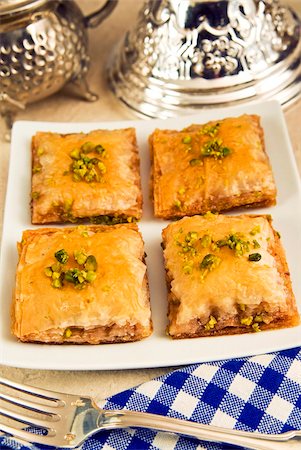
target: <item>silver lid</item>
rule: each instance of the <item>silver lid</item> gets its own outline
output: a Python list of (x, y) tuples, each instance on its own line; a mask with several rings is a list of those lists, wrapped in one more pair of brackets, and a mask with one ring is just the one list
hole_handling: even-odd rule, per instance
[(0, 14), (1, 16), (5, 15), (9, 15), (21, 12), (31, 10), (29, 9), (34, 8), (38, 7), (44, 3), (48, 0), (0, 0)]
[(140, 12), (137, 23), (127, 35), (124, 41), (114, 55), (109, 68), (109, 80), (111, 88), (119, 99), (136, 111), (150, 117), (171, 117), (176, 115), (195, 112), (198, 108), (222, 107), (245, 102), (253, 102), (262, 99), (273, 98), (278, 99), (281, 104), (288, 104), (300, 96), (301, 90), (301, 22), (292, 9), (282, 5), (276, 0), (169, 0), (147, 0)]

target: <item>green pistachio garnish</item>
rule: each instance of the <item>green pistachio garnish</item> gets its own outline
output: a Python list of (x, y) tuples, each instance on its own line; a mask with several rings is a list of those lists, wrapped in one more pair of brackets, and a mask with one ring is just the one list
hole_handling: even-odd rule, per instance
[(227, 156), (232, 152), (229, 148), (222, 145), (222, 140), (220, 139), (213, 139), (213, 140), (206, 142), (201, 149), (201, 155), (204, 157), (213, 157), (217, 159), (219, 159), (223, 158)]
[(89, 270), (86, 275), (86, 281), (89, 283), (93, 282), (95, 280), (97, 275), (95, 274), (97, 273), (91, 270)]
[(87, 256), (84, 252), (80, 251), (76, 251), (78, 252), (74, 252), (74, 257), (76, 261), (77, 261), (79, 265), (84, 265), (84, 264), (87, 260)]
[(81, 145), (80, 150), (85, 153), (87, 153), (91, 152), (95, 149), (95, 145), (91, 142), (88, 141)]
[(260, 245), (258, 241), (254, 239), (253, 242), (254, 249), (255, 248), (260, 248)]
[(100, 154), (103, 154), (105, 151), (104, 147), (100, 144), (98, 144), (97, 146), (96, 144), (94, 151)]
[(221, 261), (221, 258), (213, 254), (206, 254), (200, 264), (200, 269), (206, 269), (211, 271), (219, 265)]
[(60, 279), (61, 278), (57, 278), (53, 280), (52, 285), (55, 288), (62, 288), (62, 283)]
[(204, 237), (203, 235), (201, 239), (200, 237), (200, 243), (203, 248), (205, 248), (209, 247), (212, 241), (211, 237), (208, 235), (204, 235)]
[(216, 318), (214, 316), (210, 315), (209, 321), (204, 325), (206, 326), (204, 326), (207, 331), (209, 331), (209, 330), (214, 328), (217, 322)]
[(256, 235), (254, 234), (260, 233), (260, 226), (258, 225), (254, 227), (250, 232), (251, 235)]
[(58, 261), (51, 266), (44, 269), (44, 274), (48, 277), (52, 279), (52, 286), (55, 288), (62, 288), (65, 281), (66, 282), (73, 284), (75, 288), (80, 289), (84, 288), (88, 283), (92, 283), (96, 278), (97, 263), (96, 258), (92, 255), (87, 256), (83, 251), (74, 251), (74, 260), (83, 268), (74, 268), (64, 269), (64, 266), (70, 258), (68, 254), (63, 248), (55, 253), (55, 257)]
[(64, 332), (64, 338), (70, 338), (72, 336), (72, 332), (70, 328), (66, 328)]
[(197, 241), (198, 237), (198, 233), (194, 231), (191, 231), (187, 233), (185, 237), (185, 241), (186, 241), (188, 245), (192, 245)]
[(179, 209), (181, 209), (182, 205), (182, 202), (180, 200), (176, 199), (174, 202), (174, 206)]
[(239, 233), (230, 234), (227, 238), (216, 241), (216, 244), (218, 248), (224, 247), (226, 246), (230, 249), (234, 250), (236, 255), (241, 257), (244, 253), (249, 251), (249, 246), (250, 242), (244, 239), (246, 238), (241, 234)]
[(192, 141), (192, 137), (190, 135), (186, 135), (188, 136), (183, 137), (182, 142), (185, 144), (190, 144)]
[(193, 166), (202, 165), (203, 163), (201, 159), (195, 158), (193, 160), (192, 158), (189, 162), (190, 165)]
[(104, 163), (97, 157), (90, 158), (86, 153), (95, 152), (103, 156), (105, 150), (100, 144), (95, 146), (92, 142), (85, 142), (80, 148), (76, 148), (71, 151), (70, 156), (73, 161), (70, 166), (70, 172), (72, 176), (73, 181), (77, 182), (84, 181), (88, 183), (95, 182), (101, 182), (102, 176), (106, 171), (106, 167)]
[(254, 254), (249, 254), (248, 258), (249, 260), (250, 261), (257, 262), (261, 260), (261, 255), (258, 253), (252, 253)]
[(63, 248), (55, 253), (55, 257), (59, 262), (60, 263), (65, 265), (69, 258), (69, 256), (68, 254)]
[(207, 125), (203, 126), (201, 130), (200, 129), (200, 134), (205, 135), (212, 137), (214, 137), (216, 136), (218, 132), (220, 127), (220, 123), (216, 123), (215, 125)]
[(85, 263), (84, 264), (85, 269), (88, 271), (96, 271), (97, 269), (97, 263), (96, 259), (93, 255), (89, 255), (87, 258)]
[(81, 156), (80, 155), (80, 149), (78, 148), (73, 149), (70, 153), (70, 156), (72, 159), (79, 160)]
[(51, 278), (52, 276), (53, 271), (52, 271), (51, 267), (47, 267), (44, 269), (44, 273), (46, 276)]
[(53, 264), (52, 263), (51, 270), (54, 272), (60, 272), (61, 270), (61, 264), (58, 262), (57, 262)]
[(261, 330), (258, 323), (253, 323), (252, 326), (253, 331), (258, 332), (262, 331)]
[(240, 321), (241, 324), (244, 325), (249, 326), (251, 325), (253, 321), (253, 317), (252, 316), (248, 316), (250, 317), (242, 318)]

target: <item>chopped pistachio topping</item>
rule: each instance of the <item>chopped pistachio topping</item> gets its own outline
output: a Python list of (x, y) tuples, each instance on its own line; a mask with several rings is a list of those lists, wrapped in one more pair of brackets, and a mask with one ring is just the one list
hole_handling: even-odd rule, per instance
[(91, 255), (89, 255), (86, 260), (84, 264), (84, 266), (87, 271), (96, 271), (97, 269), (97, 262), (95, 256)]
[(244, 325), (249, 326), (251, 325), (253, 321), (253, 317), (251, 316), (243, 318), (240, 321), (241, 324)]
[(94, 151), (98, 153), (99, 154), (104, 154), (105, 150), (103, 146), (99, 144), (97, 146), (96, 144)]
[(202, 216), (206, 219), (207, 219), (211, 220), (217, 217), (215, 216), (218, 215), (211, 212), (212, 211), (208, 211)]
[(209, 247), (212, 241), (211, 237), (210, 236), (206, 234), (207, 235), (205, 235), (200, 238), (200, 242), (201, 246), (205, 248)]
[(200, 269), (207, 269), (211, 271), (219, 265), (221, 261), (221, 258), (213, 254), (206, 254), (200, 264)]
[(192, 273), (193, 268), (191, 264), (188, 263), (183, 266), (183, 270), (184, 274), (187, 274), (188, 275)]
[(77, 261), (79, 265), (84, 265), (85, 261), (86, 263), (87, 257), (87, 256), (84, 252), (80, 251), (76, 251), (75, 253), (74, 251), (74, 257), (76, 261)]
[(52, 271), (51, 267), (46, 267), (44, 270), (45, 275), (48, 277), (52, 277), (52, 275), (53, 271)]
[(181, 209), (182, 205), (182, 202), (179, 200), (177, 199), (174, 201), (174, 205), (177, 209)]
[(87, 153), (91, 153), (93, 152), (103, 156), (106, 150), (100, 144), (96, 145), (90, 142), (86, 142), (79, 148), (75, 148), (70, 152), (70, 156), (73, 161), (70, 166), (70, 172), (72, 175), (72, 179), (77, 182), (84, 181), (88, 183), (95, 182), (101, 182), (102, 176), (106, 171), (106, 167), (104, 163), (97, 157), (92, 157), (87, 156)]
[(81, 145), (80, 150), (85, 153), (88, 153), (93, 151), (95, 147), (95, 146), (92, 142), (89, 141), (85, 142), (85, 143)]
[(94, 224), (102, 224), (111, 225), (128, 222), (134, 222), (138, 219), (137, 218), (130, 216), (132, 217), (124, 216), (111, 216), (106, 215), (102, 216), (98, 216), (92, 217), (90, 218), (90, 222)]
[(61, 270), (61, 264), (59, 262), (54, 262), (56, 263), (52, 264), (51, 269), (53, 272), (60, 272)]
[(254, 248), (260, 248), (260, 246), (259, 242), (255, 239), (252, 241), (253, 243)]
[(52, 286), (55, 288), (62, 288), (65, 282), (73, 284), (75, 288), (80, 289), (84, 288), (88, 283), (92, 283), (96, 278), (97, 262), (94, 255), (87, 256), (84, 251), (74, 251), (74, 259), (81, 267), (62, 269), (69, 259), (68, 253), (63, 248), (55, 253), (55, 258), (59, 261), (44, 269), (44, 275), (52, 279)]
[(217, 322), (216, 318), (214, 316), (210, 315), (209, 321), (205, 324), (205, 330), (209, 331), (209, 330), (214, 328)]
[(89, 283), (93, 282), (96, 278), (96, 272), (95, 272), (91, 270), (90, 269), (87, 273), (86, 277), (86, 281)]
[(65, 265), (69, 258), (69, 256), (68, 254), (63, 248), (55, 253), (55, 257), (59, 262), (60, 263)]
[(205, 143), (201, 149), (201, 156), (204, 157), (213, 157), (217, 159), (219, 159), (223, 158), (227, 156), (231, 153), (231, 150), (227, 147), (223, 146), (223, 143), (221, 139), (213, 139)]
[(192, 141), (192, 137), (189, 135), (185, 136), (184, 136), (182, 140), (183, 143), (186, 144), (190, 144)]
[(258, 332), (262, 331), (261, 330), (258, 323), (253, 323), (252, 326), (253, 331)]
[(217, 123), (213, 125), (205, 125), (201, 128), (200, 133), (200, 134), (205, 135), (212, 137), (214, 137), (216, 136), (218, 132), (220, 127), (220, 123)]
[(256, 315), (254, 319), (254, 322), (258, 323), (263, 322), (263, 317), (260, 315)]
[(201, 165), (203, 164), (202, 160), (198, 158), (193, 158), (195, 159), (191, 159), (189, 162), (190, 165), (193, 166)]
[(248, 257), (249, 261), (257, 262), (260, 261), (261, 257), (261, 254), (257, 253), (252, 253), (251, 255), (250, 253)]
[(185, 241), (189, 244), (187, 245), (192, 245), (193, 243), (197, 241), (198, 237), (198, 233), (194, 231), (191, 231), (187, 233), (185, 237)]
[(217, 247), (221, 248), (226, 246), (230, 249), (234, 250), (236, 255), (241, 257), (244, 253), (249, 251), (249, 247), (250, 243), (249, 241), (245, 240), (245, 238), (242, 234), (238, 233), (233, 233), (224, 239), (218, 240), (216, 243)]
[(261, 230), (259, 225), (258, 225), (254, 227), (250, 232), (251, 235), (255, 235), (259, 233), (260, 233)]
[(66, 328), (64, 332), (64, 338), (70, 338), (72, 336), (72, 332), (70, 328)]
[(60, 279), (58, 278), (57, 278), (53, 280), (52, 285), (54, 288), (58, 288), (58, 289), (62, 287), (62, 283)]

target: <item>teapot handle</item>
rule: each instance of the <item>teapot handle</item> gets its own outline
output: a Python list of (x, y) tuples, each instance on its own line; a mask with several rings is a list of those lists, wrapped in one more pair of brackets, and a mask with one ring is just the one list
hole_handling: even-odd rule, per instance
[(105, 4), (98, 10), (84, 17), (84, 26), (87, 28), (93, 28), (98, 26), (102, 21), (108, 17), (115, 8), (117, 6), (118, 0), (107, 0)]

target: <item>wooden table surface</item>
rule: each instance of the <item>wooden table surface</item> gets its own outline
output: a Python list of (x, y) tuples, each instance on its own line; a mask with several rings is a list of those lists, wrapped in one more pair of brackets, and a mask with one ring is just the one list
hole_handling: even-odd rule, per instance
[[(125, 109), (108, 89), (105, 78), (106, 63), (115, 44), (122, 38), (130, 23), (134, 22), (138, 10), (144, 2), (135, 0), (120, 0), (117, 7), (109, 18), (97, 28), (89, 31), (90, 41), (91, 66), (88, 78), (91, 89), (98, 93), (100, 98), (97, 102), (93, 103), (82, 101), (63, 90), (51, 97), (30, 105), (23, 112), (19, 113), (17, 118), (25, 120), (65, 121), (108, 121), (138, 118), (129, 110)], [(167, 372), (171, 368), (162, 368), (138, 370), (112, 371), (73, 371), (66, 373), (59, 371), (53, 371), (22, 369), (0, 366), (0, 374), (14, 380), (61, 391), (91, 395), (97, 398), (102, 398)], [(301, 114), (301, 100), (285, 111), (285, 115), (299, 170), (301, 174), (301, 124), (299, 118)], [(7, 176), (9, 156), (9, 144), (4, 141), (4, 125), (1, 121), (0, 128), (0, 147), (1, 151), (0, 166), (0, 209), (2, 217)], [(86, 13), (96, 9), (100, 4), (99, 0), (82, 0), (78, 2)], [(291, 4), (301, 16), (301, 2), (297, 0), (286, 2)]]

